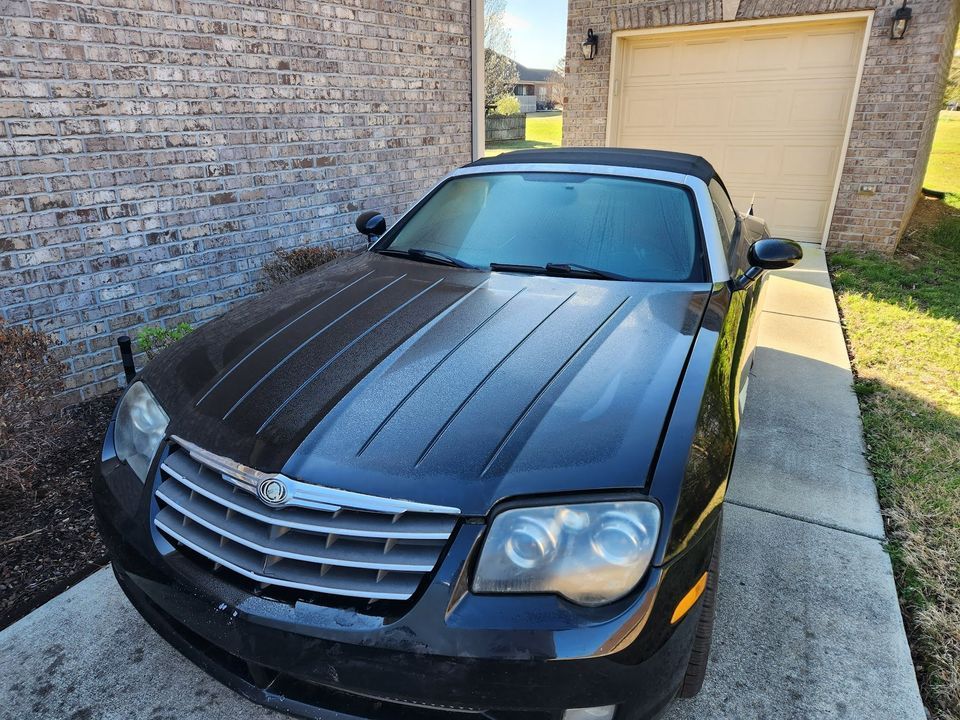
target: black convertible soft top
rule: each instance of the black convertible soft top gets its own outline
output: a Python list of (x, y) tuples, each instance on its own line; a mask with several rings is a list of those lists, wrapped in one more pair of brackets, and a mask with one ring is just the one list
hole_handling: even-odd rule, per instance
[(576, 147), (538, 150), (520, 150), (474, 161), (464, 167), (478, 167), (522, 163), (588, 164), (638, 168), (692, 175), (708, 182), (717, 175), (710, 162), (699, 156), (682, 153), (643, 149)]

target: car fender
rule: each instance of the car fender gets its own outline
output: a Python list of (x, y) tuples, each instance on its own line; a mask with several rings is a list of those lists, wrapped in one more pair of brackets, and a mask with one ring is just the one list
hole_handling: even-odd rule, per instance
[(730, 473), (739, 424), (738, 399), (738, 371), (744, 346), (739, 330), (740, 314), (731, 302), (733, 294), (725, 285), (718, 285), (712, 295), (677, 391), (672, 414), (665, 432), (650, 486), (651, 494), (661, 502), (664, 516), (654, 563), (660, 565), (668, 563), (698, 540), (704, 532), (713, 526), (724, 498)]

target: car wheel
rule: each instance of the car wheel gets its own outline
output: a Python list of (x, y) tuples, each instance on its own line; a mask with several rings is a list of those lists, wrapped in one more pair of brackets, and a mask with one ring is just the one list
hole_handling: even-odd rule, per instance
[(702, 608), (695, 635), (691, 657), (678, 694), (679, 698), (691, 698), (697, 695), (702, 688), (706, 673), (716, 613), (716, 592), (719, 580), (719, 566), (721, 543), (722, 519), (718, 523), (716, 537), (708, 573), (707, 585), (704, 591)]

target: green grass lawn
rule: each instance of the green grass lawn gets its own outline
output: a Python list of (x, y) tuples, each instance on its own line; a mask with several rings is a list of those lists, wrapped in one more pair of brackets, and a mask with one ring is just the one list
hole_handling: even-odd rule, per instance
[(526, 115), (526, 135), (524, 140), (487, 144), (485, 156), (489, 157), (513, 150), (532, 148), (544, 148), (559, 147), (562, 142), (562, 113), (554, 111)]
[(943, 111), (940, 115), (938, 126), (924, 182), (924, 187), (960, 195), (960, 111)]
[[(960, 720), (960, 212), (935, 200), (922, 200), (912, 233), (908, 233), (894, 257), (838, 253), (831, 256), (831, 267), (856, 376), (855, 388), (862, 408), (868, 459), (877, 483), (888, 532), (890, 549), (924, 701), (938, 720)], [(932, 162), (928, 182), (933, 186), (960, 193), (960, 121), (949, 119), (945, 124), (949, 132), (938, 135), (936, 163)], [(930, 177), (944, 179), (938, 187)]]

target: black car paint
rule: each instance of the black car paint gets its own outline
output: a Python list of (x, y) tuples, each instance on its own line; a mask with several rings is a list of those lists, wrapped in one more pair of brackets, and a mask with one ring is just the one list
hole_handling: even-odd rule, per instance
[(739, 221), (728, 252), (727, 261), (733, 280), (716, 285), (702, 322), (682, 380), (678, 388), (678, 397), (664, 440), (660, 461), (655, 470), (651, 493), (661, 500), (671, 531), (660, 536), (656, 562), (666, 562), (680, 553), (697, 537), (702, 527), (720, 511), (733, 461), (738, 434), (741, 409), (739, 399), (747, 381), (756, 339), (756, 318), (762, 282), (754, 282), (734, 291), (736, 279), (750, 267), (748, 258), (750, 245), (767, 235), (766, 225), (754, 218), (744, 215)]
[[(673, 626), (672, 609), (708, 567), (737, 436), (739, 389), (750, 357), (759, 282), (734, 292), (732, 283), (692, 286), (548, 278), (464, 270), (367, 253), (303, 277), (210, 323), (156, 360), (140, 375), (171, 416), (169, 431), (242, 463), (353, 490), (459, 506), (465, 515), (440, 565), (412, 604), (395, 615), (261, 598), (201, 571), (185, 557), (167, 551), (152, 526), (155, 482), (142, 485), (113, 452), (111, 423), (94, 486), (97, 516), (123, 590), (155, 628), (200, 665), (247, 696), (278, 708), (322, 718), (438, 717), (442, 714), (415, 715), (408, 704), (439, 707), (459, 703), (490, 718), (558, 718), (563, 707), (624, 703), (619, 719), (653, 717), (670, 701), (683, 674), (700, 606)], [(469, 572), (484, 530), (484, 519), (505, 502), (536, 502), (583, 493), (641, 494), (659, 503), (665, 516), (654, 565), (633, 595), (601, 608), (579, 608), (555, 596), (482, 596), (469, 593)], [(750, 244), (766, 230), (745, 217), (731, 250), (731, 271), (743, 265)], [(435, 402), (419, 402), (406, 419), (396, 417), (425, 386)], [(584, 421), (584, 398), (605, 398), (605, 404)], [(444, 369), (458, 351), (469, 376)], [(563, 427), (579, 427), (592, 443), (581, 443)], [(277, 368), (277, 361), (299, 346), (305, 352)], [(572, 303), (583, 303), (582, 313), (562, 314)], [(611, 389), (610, 372), (626, 379)], [(468, 354), (471, 338), (485, 341)], [(577, 400), (564, 408), (564, 393)]]
[[(701, 541), (669, 566), (651, 569), (640, 592), (613, 605), (586, 610), (551, 596), (473, 596), (460, 581), (484, 526), (467, 523), (461, 527), (448, 553), (411, 611), (394, 618), (306, 603), (286, 604), (248, 594), (204, 572), (182, 555), (160, 556), (151, 530), (138, 520), (146, 510), (141, 506), (130, 515), (118, 502), (98, 502), (97, 517), (121, 587), (151, 626), (197, 664), (247, 697), (279, 709), (324, 720), (439, 719), (447, 714), (419, 714), (415, 708), (471, 709), (490, 720), (559, 720), (563, 708), (615, 703), (624, 705), (623, 720), (654, 717), (670, 702), (685, 668), (698, 612), (693, 611), (677, 625), (670, 625), (670, 612), (695, 579), (707, 569), (715, 527), (704, 528)], [(128, 481), (126, 467), (112, 460), (101, 482)]]
[[(285, 289), (282, 306), (271, 294), (196, 331), (161, 362), (149, 365), (141, 375), (170, 416), (169, 432), (246, 465), (365, 493), (457, 507), (466, 515), (483, 516), (498, 502), (509, 497), (593, 490), (645, 488), (678, 380), (710, 294), (710, 285), (612, 282), (473, 271), (367, 253)], [(301, 320), (284, 327), (291, 316)]]

